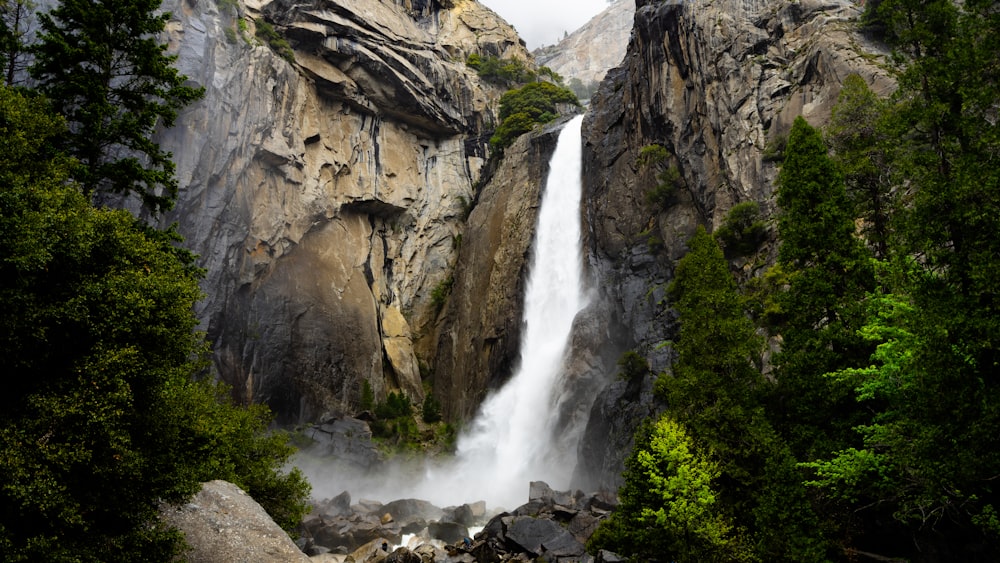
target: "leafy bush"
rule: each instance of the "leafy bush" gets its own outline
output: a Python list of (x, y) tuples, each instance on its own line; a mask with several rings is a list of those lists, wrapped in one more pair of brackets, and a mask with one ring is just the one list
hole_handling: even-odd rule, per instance
[(435, 310), (439, 312), (443, 307), (451, 291), (454, 281), (454, 277), (450, 276), (449, 277), (439, 282), (433, 289), (431, 295), (431, 303)]
[(655, 186), (646, 192), (646, 199), (648, 204), (654, 208), (665, 209), (674, 203), (681, 181), (681, 176), (679, 170), (675, 167), (670, 167), (660, 171), (657, 175), (657, 182)]
[(441, 412), (441, 406), (439, 401), (434, 397), (432, 393), (428, 393), (425, 398), (422, 408), (422, 417), (424, 421), (429, 424), (432, 424), (440, 421), (442, 417)]
[(191, 254), (174, 246), (179, 236), (142, 225), (128, 211), (93, 208), (70, 177), (72, 161), (51, 151), (66, 125), (43, 102), (0, 87), (0, 227), (0, 299), (5, 308), (0, 330), (0, 350), (8, 376), (0, 400), (0, 547), (5, 561), (170, 561), (180, 547), (180, 535), (158, 523), (159, 504), (186, 501), (205, 480), (227, 479), (246, 489), (287, 529), (299, 523), (309, 487), (299, 472), (281, 473), (291, 451), (285, 436), (266, 432), (269, 415), (263, 405), (244, 410), (228, 401), (226, 389), (191, 377), (204, 370), (207, 345), (193, 312), (201, 274)]
[(412, 409), (409, 398), (405, 394), (401, 393), (391, 392), (387, 397), (386, 401), (378, 403), (375, 408), (375, 415), (381, 419), (393, 419), (403, 417), (409, 417), (412, 413)]
[(766, 224), (761, 218), (759, 204), (753, 200), (735, 205), (727, 215), (722, 224), (715, 232), (716, 238), (721, 241), (726, 251), (735, 256), (743, 256), (753, 253), (765, 239), (767, 234)]
[(485, 80), (492, 83), (504, 85), (519, 84), (533, 81), (537, 78), (537, 74), (526, 66), (525, 62), (516, 58), (501, 58), (493, 56), (483, 57), (477, 53), (473, 53), (467, 56), (466, 65), (476, 70), (478, 75)]
[(666, 161), (669, 155), (667, 149), (663, 146), (659, 144), (649, 144), (640, 149), (640, 154), (636, 161), (637, 167), (656, 166)]
[(630, 381), (640, 379), (646, 376), (649, 372), (649, 366), (647, 360), (634, 350), (629, 350), (622, 355), (617, 362), (619, 369), (619, 378)]
[(536, 125), (553, 121), (558, 115), (557, 104), (573, 104), (578, 106), (579, 102), (571, 90), (548, 82), (534, 82), (507, 92), (501, 97), (499, 116), (501, 123), (490, 140), (490, 145), (497, 151), (507, 147), (519, 136), (533, 129)]

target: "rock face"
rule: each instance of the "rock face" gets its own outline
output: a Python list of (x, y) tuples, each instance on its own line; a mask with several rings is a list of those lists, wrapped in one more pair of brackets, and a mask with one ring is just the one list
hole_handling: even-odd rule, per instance
[(234, 484), (223, 481), (212, 481), (204, 484), (201, 490), (186, 505), (175, 507), (165, 507), (161, 512), (165, 522), (183, 532), (186, 541), (191, 548), (185, 555), (185, 561), (192, 563), (244, 563), (309, 562), (308, 558), (272, 519), (260, 505)]
[(596, 84), (602, 81), (607, 71), (620, 65), (625, 54), (633, 24), (635, 9), (635, 0), (615, 0), (611, 5), (579, 29), (571, 33), (556, 45), (534, 51), (537, 64), (547, 66), (562, 76), (567, 83), (575, 78), (585, 85)]
[[(801, 115), (817, 126), (827, 119), (846, 75), (857, 72), (877, 91), (887, 92), (893, 85), (877, 62), (878, 49), (852, 30), (861, 9), (850, 0), (783, 2), (772, 0), (740, 0), (669, 2), (637, 0), (634, 30), (623, 65), (607, 74), (584, 122), (584, 171), (591, 260), (602, 296), (612, 310), (610, 321), (622, 327), (625, 344), (650, 359), (654, 374), (669, 368), (671, 354), (668, 342), (676, 336), (675, 323), (664, 296), (676, 261), (686, 252), (685, 242), (699, 224), (717, 228), (733, 204), (751, 200), (759, 203), (764, 213), (772, 213), (776, 164), (763, 156), (767, 145), (786, 136), (795, 117)], [(581, 470), (590, 486), (613, 487), (619, 485), (623, 445), (629, 443), (640, 413), (656, 411), (651, 394), (616, 383), (604, 392), (595, 407), (582, 449), (585, 459), (606, 460)], [(649, 204), (646, 194), (656, 183), (656, 170), (637, 164), (641, 149), (655, 143), (667, 149), (668, 157), (661, 167), (675, 167), (680, 175), (678, 192), (669, 205)], [(733, 264), (749, 277), (767, 264), (774, 245), (766, 243), (756, 257), (738, 260)], [(632, 397), (643, 398), (644, 406), (636, 406)]]
[[(435, 351), (433, 289), (452, 277), (459, 235), (487, 149), (483, 140), (500, 92), (483, 83), (463, 64), (468, 52), (530, 58), (511, 27), (473, 0), (448, 2), (373, 0), (249, 0), (232, 9), (211, 1), (165, 0), (163, 8), (174, 15), (168, 26), (170, 45), (181, 71), (207, 90), (204, 100), (184, 110), (175, 127), (158, 136), (163, 148), (173, 152), (182, 189), (175, 209), (162, 222), (175, 222), (207, 272), (198, 313), (215, 347), (214, 368), (243, 400), (268, 403), (285, 424), (314, 420), (358, 407), (363, 380), (370, 383), (377, 399), (391, 390), (401, 390), (417, 403), (424, 398), (418, 357), (431, 361)], [(285, 60), (253, 34), (266, 25), (287, 36), (295, 61)]]
[(439, 332), (435, 382), (436, 391), (444, 398), (442, 409), (448, 418), (468, 418), (490, 389), (498, 387), (511, 375), (518, 357), (527, 266), (541, 194), (562, 121), (542, 131), (523, 136), (505, 150), (503, 158), (479, 194), (462, 236), (451, 294), (443, 312), (444, 318)]

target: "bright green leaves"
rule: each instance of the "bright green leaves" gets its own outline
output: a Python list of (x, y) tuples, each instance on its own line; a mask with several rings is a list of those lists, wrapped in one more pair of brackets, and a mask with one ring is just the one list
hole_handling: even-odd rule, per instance
[(693, 442), (680, 424), (665, 416), (660, 418), (637, 437), (636, 448), (626, 464), (625, 483), (619, 492), (621, 504), (609, 519), (602, 524), (588, 543), (588, 550), (610, 549), (638, 560), (667, 559), (680, 562), (693, 561), (746, 561), (751, 559), (731, 524), (721, 511), (713, 484), (720, 472), (715, 464), (696, 452)]

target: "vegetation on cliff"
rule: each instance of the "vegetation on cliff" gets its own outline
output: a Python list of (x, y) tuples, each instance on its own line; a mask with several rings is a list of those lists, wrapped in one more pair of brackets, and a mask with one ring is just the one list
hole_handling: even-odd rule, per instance
[[(202, 274), (172, 228), (159, 232), (125, 211), (94, 207), (91, 196), (103, 190), (137, 194), (153, 211), (170, 208), (176, 184), (169, 156), (148, 139), (154, 125), (169, 122), (178, 109), (197, 96), (151, 36), (163, 28), (164, 16), (154, 15), (159, 2), (67, 1), (45, 18), (39, 44), (19, 47), (34, 50), (38, 90), (0, 86), (0, 300), (4, 305), (0, 334), (5, 389), (0, 406), (0, 548), (5, 561), (168, 561), (183, 547), (179, 535), (161, 524), (157, 512), (162, 503), (186, 501), (205, 480), (226, 479), (244, 488), (289, 530), (302, 518), (309, 487), (300, 473), (281, 470), (292, 450), (283, 435), (266, 432), (270, 417), (265, 408), (234, 406), (225, 390), (206, 377), (206, 343), (193, 312)], [(5, 24), (0, 29), (6, 46), (18, 40)]]
[(580, 105), (573, 92), (564, 87), (548, 82), (530, 82), (520, 88), (508, 91), (501, 97), (499, 117), (501, 122), (490, 140), (490, 145), (496, 150), (503, 150), (521, 135), (533, 129), (536, 125), (550, 122), (558, 117), (559, 113), (557, 105), (562, 104)]
[[(668, 543), (678, 532), (649, 517), (653, 514), (686, 514), (688, 528), (701, 526), (701, 515), (679, 512), (688, 502), (683, 495), (635, 495), (635, 491), (657, 492), (662, 473), (675, 474), (690, 465), (640, 434), (626, 472), (622, 506), (594, 536), (590, 549), (609, 547), (645, 559), (644, 534), (660, 533), (669, 540), (657, 554), (660, 560), (841, 560), (990, 561), (1000, 556), (997, 480), (1000, 473), (1000, 315), (1000, 175), (994, 162), (1000, 146), (996, 107), (1000, 94), (996, 63), (1000, 56), (1000, 19), (992, 2), (886, 0), (870, 3), (872, 17), (896, 49), (898, 91), (881, 100), (858, 78), (847, 79), (825, 136), (799, 118), (787, 139), (777, 186), (779, 259), (758, 290), (739, 293), (718, 246), (701, 230), (689, 242), (689, 253), (678, 263), (670, 297), (681, 325), (672, 372), (661, 376), (657, 388), (666, 405), (663, 419), (680, 425), (694, 455), (716, 471), (705, 489), (715, 495), (701, 506), (716, 512), (751, 549), (721, 555), (710, 542)], [(756, 333), (781, 340), (769, 379), (761, 374), (763, 352)], [(667, 468), (660, 472), (637, 469), (637, 459), (658, 459)]]

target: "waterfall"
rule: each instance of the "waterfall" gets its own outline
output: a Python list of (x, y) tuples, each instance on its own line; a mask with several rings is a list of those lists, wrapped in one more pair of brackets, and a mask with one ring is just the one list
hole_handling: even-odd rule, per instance
[(522, 342), (519, 365), (513, 376), (500, 390), (487, 398), (468, 430), (459, 437), (457, 452), (457, 471), (452, 478), (466, 492), (466, 500), (484, 498), (492, 505), (512, 508), (526, 502), (529, 481), (542, 480), (557, 488), (567, 487), (576, 462), (576, 442), (556, 434), (553, 422), (557, 417), (556, 406), (563, 365), (574, 319), (585, 303), (582, 281), (582, 261), (580, 211), (582, 146), (581, 133), (582, 116), (577, 116), (567, 123), (559, 135), (540, 207), (524, 302)]
[(586, 306), (582, 281), (582, 253), (580, 215), (582, 150), (581, 115), (567, 122), (559, 136), (541, 202), (529, 266), (524, 306), (520, 359), (515, 373), (501, 389), (487, 397), (475, 418), (458, 437), (456, 456), (448, 461), (424, 460), (412, 466), (406, 463), (380, 468), (377, 474), (350, 476), (338, 471), (329, 484), (344, 486), (360, 498), (400, 499), (413, 498), (425, 499), (440, 507), (484, 500), (489, 507), (513, 509), (528, 501), (529, 481), (541, 480), (558, 490), (566, 490), (576, 465), (579, 429), (556, 429), (565, 387), (563, 368), (575, 316)]

